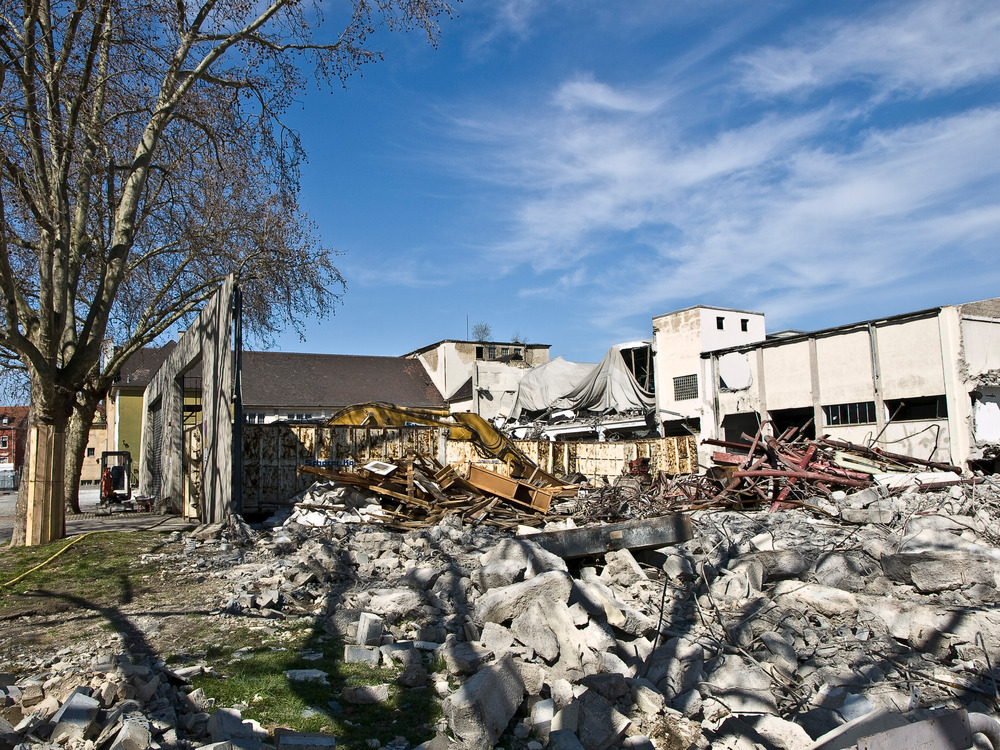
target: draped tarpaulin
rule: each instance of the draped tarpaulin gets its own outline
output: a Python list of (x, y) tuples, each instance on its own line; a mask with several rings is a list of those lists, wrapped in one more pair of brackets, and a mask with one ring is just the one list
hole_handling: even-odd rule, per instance
[(643, 389), (634, 376), (622, 356), (623, 350), (647, 346), (645, 342), (618, 344), (610, 348), (600, 363), (593, 365), (567, 362), (560, 357), (529, 371), (521, 381), (511, 418), (516, 420), (522, 411), (539, 411), (549, 409), (567, 409), (600, 413), (613, 412), (623, 413), (632, 410), (647, 410), (655, 407), (655, 396)]

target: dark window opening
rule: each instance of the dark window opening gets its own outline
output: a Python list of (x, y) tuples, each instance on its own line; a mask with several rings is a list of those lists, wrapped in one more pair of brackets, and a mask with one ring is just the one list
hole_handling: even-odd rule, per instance
[(484, 359), (484, 347), (482, 346), (477, 346), (476, 349), (476, 359)]
[(722, 330), (724, 329), (724, 317), (720, 316), (716, 318), (717, 329)]
[(936, 396), (889, 400), (885, 402), (888, 415), (892, 421), (908, 421), (946, 419), (948, 415), (945, 395)]
[(812, 406), (769, 411), (769, 417), (772, 421), (775, 434), (780, 435), (790, 428), (796, 428), (796, 436), (801, 435), (808, 439), (816, 439), (814, 412)]
[(674, 396), (674, 400), (678, 401), (698, 398), (698, 382), (696, 373), (691, 375), (681, 376), (673, 378)]
[[(732, 443), (744, 443), (748, 440), (744, 435), (748, 436), (752, 439), (756, 434), (759, 428), (760, 420), (756, 413), (736, 413), (724, 415), (722, 422), (722, 426), (724, 441)], [(724, 450), (734, 452), (741, 452), (728, 446)]]
[(834, 426), (852, 424), (868, 424), (877, 422), (875, 405), (873, 401), (822, 406), (827, 425)]
[(662, 422), (663, 437), (690, 436), (692, 432), (696, 433), (700, 432), (700, 418), (691, 418), (684, 420), (674, 420)]
[(650, 393), (654, 392), (654, 363), (651, 346), (620, 350), (623, 360), (638, 383), (644, 390)]
[(741, 319), (741, 331), (743, 332), (747, 332), (748, 330), (749, 319)]

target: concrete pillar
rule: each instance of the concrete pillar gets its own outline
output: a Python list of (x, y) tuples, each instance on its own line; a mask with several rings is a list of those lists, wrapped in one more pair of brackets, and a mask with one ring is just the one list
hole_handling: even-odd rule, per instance
[[(946, 401), (948, 413), (948, 425), (951, 463), (967, 469), (966, 463), (972, 450), (972, 430), (973, 420), (972, 407), (962, 354), (961, 314), (958, 307), (950, 306), (941, 309), (938, 317), (941, 346)], [(945, 460), (940, 456), (936, 455), (934, 460)]]
[(813, 412), (813, 419), (814, 433), (818, 439), (824, 432), (824, 414), (822, 409), (822, 405), (820, 389), (820, 381), (818, 365), (817, 342), (815, 337), (810, 337), (808, 341), (810, 376), (810, 390)]

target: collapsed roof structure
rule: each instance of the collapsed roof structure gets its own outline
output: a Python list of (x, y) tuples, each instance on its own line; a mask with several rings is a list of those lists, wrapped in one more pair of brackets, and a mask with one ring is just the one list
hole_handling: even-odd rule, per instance
[(652, 353), (650, 344), (647, 340), (613, 345), (597, 365), (569, 362), (560, 357), (532, 369), (521, 379), (510, 418), (517, 426), (508, 424), (508, 429), (517, 436), (540, 435), (552, 439), (573, 433), (595, 433), (603, 440), (608, 431), (649, 432), (646, 415), (655, 412), (655, 397), (652, 391)]

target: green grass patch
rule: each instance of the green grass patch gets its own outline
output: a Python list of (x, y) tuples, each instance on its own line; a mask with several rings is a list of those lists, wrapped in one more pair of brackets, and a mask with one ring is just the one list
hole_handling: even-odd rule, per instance
[(101, 532), (83, 537), (78, 541), (63, 539), (42, 546), (6, 548), (0, 556), (0, 584), (7, 584), (28, 572), (24, 578), (9, 585), (0, 585), (0, 612), (16, 603), (16, 597), (27, 592), (46, 591), (55, 594), (85, 595), (92, 602), (115, 604), (126, 603), (149, 587), (142, 577), (158, 570), (153, 564), (142, 564), (140, 556), (157, 548), (163, 543), (163, 535), (155, 532)]
[[(291, 631), (302, 638), (289, 638), (287, 630), (284, 635), (277, 633), (258, 647), (237, 649), (209, 650), (206, 660), (222, 678), (196, 677), (193, 683), (216, 701), (216, 707), (239, 706), (245, 719), (254, 719), (270, 730), (280, 727), (309, 732), (324, 732), (338, 736), (338, 746), (367, 750), (367, 739), (377, 739), (384, 745), (401, 735), (415, 745), (432, 737), (440, 712), (429, 688), (418, 690), (407, 689), (395, 684), (399, 669), (342, 663), (343, 645), (338, 639), (316, 636), (308, 631)], [(390, 684), (388, 702), (372, 705), (354, 705), (341, 700), (344, 686), (375, 685)], [(289, 680), (284, 673), (297, 669), (319, 669), (327, 674), (327, 684)], [(234, 638), (229, 643), (241, 642)]]

